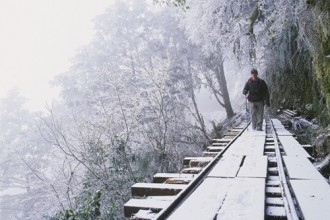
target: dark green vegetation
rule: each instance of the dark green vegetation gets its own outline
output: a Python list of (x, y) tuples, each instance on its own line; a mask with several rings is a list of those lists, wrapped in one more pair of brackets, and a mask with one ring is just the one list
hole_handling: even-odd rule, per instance
[(330, 14), (329, 1), (309, 1), (309, 5), (307, 6), (305, 11), (301, 12), (297, 19), (292, 21), (292, 23), (288, 23), (286, 33), (282, 37), (278, 44), (272, 45), (273, 50), (270, 55), (276, 59), (268, 61), (267, 72), (267, 79), (271, 86), (271, 98), (272, 104), (276, 107), (281, 107), (297, 109), (306, 115), (309, 119), (316, 118), (321, 125), (327, 127), (330, 121)]

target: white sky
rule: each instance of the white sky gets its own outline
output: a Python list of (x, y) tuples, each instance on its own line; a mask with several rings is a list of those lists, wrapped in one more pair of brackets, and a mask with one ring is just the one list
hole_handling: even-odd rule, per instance
[(52, 88), (49, 83), (53, 78), (56, 75), (66, 71), (70, 65), (70, 59), (74, 56), (76, 49), (90, 42), (94, 34), (93, 24), (92, 19), (103, 12), (114, 0), (0, 0), (0, 98), (4, 97), (11, 88), (17, 87), (20, 91), (22, 95), (28, 99), (27, 105), (30, 110), (43, 110), (46, 103), (51, 103), (51, 100), (57, 97), (59, 92), (59, 88)]

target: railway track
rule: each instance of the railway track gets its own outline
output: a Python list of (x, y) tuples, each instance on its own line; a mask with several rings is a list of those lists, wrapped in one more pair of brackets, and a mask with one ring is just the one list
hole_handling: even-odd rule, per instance
[[(188, 157), (183, 160), (184, 169), (178, 174), (155, 174), (153, 183), (139, 183), (132, 186), (132, 194), (134, 198), (125, 204), (125, 216), (132, 219), (139, 219), (143, 220), (150, 219), (229, 219), (277, 219), (284, 220), (313, 219), (305, 216), (300, 206), (294, 190), (290, 183), (290, 179), (295, 173), (294, 169), (287, 168), (285, 161), (292, 155), (307, 158), (308, 154), (304, 154), (303, 149), (288, 147), (297, 144), (292, 136), (277, 120), (266, 120), (263, 132), (250, 131), (249, 124), (242, 124), (229, 130), (222, 139), (214, 139), (211, 144), (201, 157)], [(329, 189), (329, 202), (330, 200), (330, 187)]]
[(293, 197), (293, 193), (287, 182), (287, 175), (285, 172), (285, 168), (282, 157), (285, 153), (283, 147), (280, 146), (276, 132), (274, 126), (270, 120), (268, 120), (266, 126), (266, 138), (265, 149), (264, 153), (268, 158), (268, 163), (266, 185), (266, 208), (265, 213), (266, 219), (280, 219), (295, 220), (302, 219), (299, 209), (298, 205)]

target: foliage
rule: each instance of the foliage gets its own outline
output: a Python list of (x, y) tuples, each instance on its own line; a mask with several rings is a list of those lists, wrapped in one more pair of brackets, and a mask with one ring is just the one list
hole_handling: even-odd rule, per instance
[[(196, 70), (201, 69), (198, 48), (187, 42), (183, 31), (178, 27), (174, 16), (169, 16), (170, 11), (166, 8), (156, 13), (151, 11), (150, 5), (139, 2), (130, 2), (118, 1), (113, 7), (96, 19), (96, 39), (79, 52), (70, 70), (56, 79), (55, 83), (62, 86), (64, 105), (49, 110), (49, 114), (41, 117), (42, 135), (54, 149), (63, 155), (66, 165), (62, 169), (65, 174), (62, 181), (66, 183), (67, 187), (59, 189), (61, 201), (63, 205), (58, 213), (50, 216), (57, 217), (83, 218), (89, 215), (92, 207), (87, 205), (96, 191), (101, 190), (100, 201), (100, 219), (123, 219), (122, 207), (130, 195), (130, 186), (135, 182), (158, 171), (162, 172), (177, 171), (180, 167), (182, 158), (186, 155), (193, 155), (200, 151), (206, 137), (192, 120), (196, 107), (191, 104), (191, 91), (200, 88), (200, 83)], [(187, 65), (190, 60), (189, 73)]]
[[(212, 137), (201, 113), (196, 94), (205, 87), (220, 105), (227, 110), (227, 117), (234, 114), (228, 93), (240, 90), (245, 80), (240, 80), (246, 68), (255, 67), (265, 74), (271, 90), (272, 105), (298, 108), (303, 109), (306, 104), (313, 103), (314, 111), (319, 112), (321, 121), (325, 124), (329, 122), (330, 84), (330, 31), (328, 1), (306, 1), (282, 0), (277, 1), (267, 0), (258, 1), (232, 0), (184, 1), (168, 0), (154, 1), (160, 3), (166, 3), (185, 9), (180, 11), (173, 7), (158, 7), (143, 1), (123, 1), (118, 1), (104, 13), (95, 19), (96, 34), (94, 39), (77, 53), (69, 70), (57, 77), (54, 83), (62, 88), (63, 103), (48, 108), (48, 112), (36, 117), (24, 109), (24, 100), (15, 90), (1, 103), (0, 120), (1, 142), (4, 147), (1, 151), (1, 159), (7, 164), (1, 171), (2, 189), (14, 185), (25, 192), (5, 198), (10, 207), (23, 207), (16, 217), (27, 219), (40, 219), (42, 215), (49, 219), (123, 219), (122, 206), (130, 198), (130, 187), (134, 182), (149, 181), (154, 172), (177, 172), (184, 156), (198, 154)], [(236, 73), (229, 76), (228, 69)]]
[(187, 6), (187, 1), (185, 0), (152, 0), (156, 3), (171, 5), (176, 6), (174, 7), (179, 7), (186, 10), (189, 9), (189, 6)]
[(330, 18), (329, 14), (330, 10), (329, 2), (325, 1), (322, 1), (317, 4), (315, 8), (313, 8), (313, 12), (319, 19), (315, 20), (314, 24), (317, 28), (317, 32), (315, 32), (319, 34), (320, 43), (319, 50), (314, 50), (313, 56), (315, 60), (314, 62), (316, 74), (320, 86), (321, 92), (321, 100), (319, 104), (319, 109), (318, 107), (320, 121), (322, 125), (327, 126), (330, 122), (330, 83), (329, 85), (330, 79), (330, 21), (329, 23)]
[[(36, 215), (36, 210), (43, 212), (50, 210), (49, 203), (46, 204), (42, 202), (52, 189), (46, 193), (44, 187), (47, 183), (46, 177), (39, 176), (38, 170), (46, 170), (49, 166), (52, 157), (54, 159), (53, 151), (49, 150), (46, 143), (39, 134), (38, 128), (34, 122), (35, 116), (25, 108), (25, 100), (21, 95), (16, 89), (10, 91), (6, 97), (0, 101), (1, 108), (0, 113), (0, 128), (1, 136), (0, 141), (1, 145), (0, 164), (0, 190), (5, 192), (1, 198), (5, 208), (1, 213), (2, 218), (12, 219), (11, 210), (15, 210), (15, 218), (33, 219)], [(11, 191), (19, 193), (10, 193)], [(5, 195), (6, 191), (9, 193)], [(54, 201), (49, 200), (50, 203)]]
[[(274, 59), (272, 54), (269, 55), (267, 68), (269, 73), (268, 79), (272, 84), (272, 97), (274, 105), (297, 109), (302, 112), (307, 111), (306, 107), (311, 103), (314, 111), (314, 117), (317, 117), (321, 124), (325, 126), (329, 123), (330, 118), (329, 111), (329, 72), (327, 54), (327, 48), (329, 44), (329, 19), (326, 7), (326, 2), (309, 2), (309, 6), (302, 2), (289, 5), (295, 5), (299, 13), (289, 13), (285, 15), (288, 24), (282, 28), (282, 34), (276, 44), (270, 45), (271, 51), (276, 51), (280, 55)], [(291, 94), (291, 97), (287, 96), (283, 98), (283, 92), (286, 94)]]
[(72, 210), (72, 209), (59, 212), (53, 217), (46, 217), (46, 219), (51, 220), (80, 220), (99, 219), (100, 214), (101, 215), (100, 211), (100, 207), (101, 191), (97, 191), (96, 194), (91, 196), (85, 201), (80, 202), (80, 207), (76, 210)]

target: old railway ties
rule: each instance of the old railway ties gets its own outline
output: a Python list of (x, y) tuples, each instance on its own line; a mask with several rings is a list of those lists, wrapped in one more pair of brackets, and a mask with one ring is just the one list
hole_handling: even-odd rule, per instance
[[(212, 145), (208, 147), (206, 152), (203, 152), (203, 157), (186, 157), (183, 162), (185, 168), (178, 174), (163, 174), (159, 173), (154, 176), (154, 184), (139, 183), (132, 186), (132, 195), (141, 197), (148, 196), (148, 198), (143, 200), (139, 199), (131, 199), (125, 206), (125, 215), (134, 219), (165, 219), (169, 217), (177, 207), (181, 205), (190, 194), (198, 187), (200, 183), (208, 177), (208, 175), (215, 165), (226, 151), (247, 128), (249, 125), (244, 125), (233, 129), (222, 139), (214, 139)], [(283, 150), (278, 143), (275, 131), (270, 122), (268, 122), (266, 128), (266, 133), (264, 145), (264, 153), (268, 159), (267, 174), (265, 194), (265, 213), (266, 219), (299, 219), (296, 213), (296, 209), (288, 187), (286, 183), (284, 168), (281, 157)], [(165, 186), (163, 184), (172, 184)]]
[[(132, 186), (132, 195), (141, 199), (133, 199), (125, 204), (125, 215), (134, 219), (238, 219), (330, 219), (330, 214), (327, 207), (330, 202), (330, 188), (308, 159), (310, 157), (293, 137), (278, 120), (267, 121), (266, 132), (252, 132), (247, 129), (247, 124), (234, 128), (222, 139), (215, 139), (212, 145), (203, 153), (203, 157), (185, 158), (184, 162), (185, 167), (180, 174), (155, 174), (153, 184), (136, 184)], [(317, 191), (313, 190), (314, 185), (321, 189)], [(301, 208), (299, 212), (298, 203)], [(319, 214), (320, 218), (316, 218)]]
[(266, 128), (266, 138), (265, 149), (264, 153), (268, 158), (268, 163), (266, 185), (266, 219), (279, 219), (298, 220), (299, 207), (294, 201), (292, 197), (292, 193), (287, 183), (287, 179), (284, 166), (282, 159), (282, 155), (285, 153), (283, 148), (279, 144), (275, 129), (271, 121), (268, 121)]
[[(190, 195), (193, 191), (207, 176), (207, 175), (224, 153), (230, 146), (247, 128), (249, 124), (242, 123), (242, 124), (229, 130), (222, 139), (212, 139), (212, 145), (207, 148), (202, 157), (188, 157), (183, 160), (184, 167), (180, 173), (157, 173), (153, 178), (153, 183), (149, 184), (143, 183), (137, 183), (131, 187), (132, 195), (134, 197), (140, 198), (146, 197), (146, 199), (132, 199), (127, 202), (124, 207), (125, 217), (130, 217), (133, 219), (164, 219), (180, 204)], [(181, 185), (185, 183), (186, 185)]]

